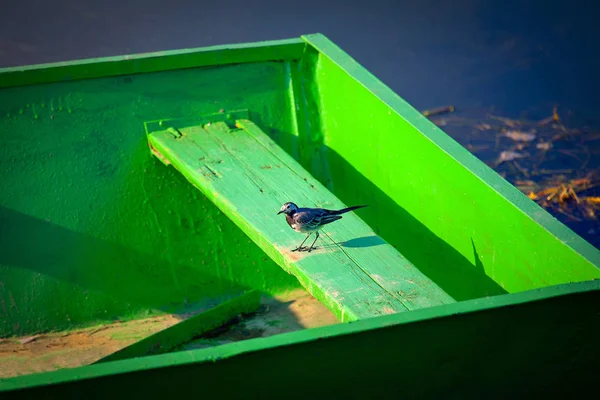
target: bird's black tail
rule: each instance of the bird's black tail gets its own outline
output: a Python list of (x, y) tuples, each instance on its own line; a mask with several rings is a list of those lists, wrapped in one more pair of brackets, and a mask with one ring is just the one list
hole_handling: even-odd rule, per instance
[(332, 213), (337, 215), (345, 213), (351, 211), (361, 208), (367, 207), (369, 205), (362, 205), (358, 206), (354, 206), (346, 208), (340, 210), (332, 211)]

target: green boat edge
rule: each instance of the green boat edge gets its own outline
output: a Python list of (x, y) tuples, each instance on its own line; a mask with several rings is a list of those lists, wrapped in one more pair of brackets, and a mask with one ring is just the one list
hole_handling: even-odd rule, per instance
[(500, 295), (492, 297), (465, 301), (418, 310), (408, 313), (402, 313), (359, 320), (352, 322), (281, 334), (265, 338), (251, 339), (222, 345), (212, 348), (184, 351), (108, 362), (70, 369), (53, 371), (32, 375), (21, 376), (0, 380), (0, 392), (4, 392), (59, 384), (142, 371), (147, 370), (175, 368), (193, 364), (214, 363), (251, 353), (325, 340), (363, 333), (384, 328), (398, 327), (430, 320), (439, 320), (532, 303), (580, 294), (592, 294), (596, 299), (600, 299), (600, 280), (559, 285), (512, 294)]

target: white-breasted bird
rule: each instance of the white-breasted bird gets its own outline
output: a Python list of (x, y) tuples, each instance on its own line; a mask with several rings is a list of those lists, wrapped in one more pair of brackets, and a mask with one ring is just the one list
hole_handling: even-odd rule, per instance
[[(291, 228), (298, 232), (307, 234), (306, 239), (296, 248), (291, 251), (306, 251), (310, 252), (314, 249), (314, 245), (319, 237), (319, 230), (325, 225), (338, 220), (342, 218), (341, 214), (361, 208), (366, 207), (366, 205), (356, 206), (346, 208), (339, 210), (331, 210), (319, 208), (300, 208), (292, 202), (286, 202), (281, 207), (277, 215), (284, 213), (288, 224)], [(317, 235), (309, 248), (302, 246), (313, 232)]]

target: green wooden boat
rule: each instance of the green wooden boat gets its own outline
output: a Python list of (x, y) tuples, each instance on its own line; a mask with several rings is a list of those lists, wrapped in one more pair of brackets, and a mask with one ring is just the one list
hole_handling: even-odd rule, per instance
[[(317, 34), (288, 40), (154, 53), (4, 69), (0, 70), (1, 188), (0, 300), (0, 394), (2, 398), (70, 397), (85, 398), (219, 394), (228, 398), (279, 396), (435, 396), (466, 397), (574, 394), (594, 386), (600, 324), (600, 253), (468, 152), (325, 37)], [(334, 209), (361, 204), (369, 205), (324, 228), (313, 252), (292, 252), (305, 237), (291, 230), (277, 211), (288, 200), (301, 206)], [(287, 317), (288, 327), (277, 328)]]

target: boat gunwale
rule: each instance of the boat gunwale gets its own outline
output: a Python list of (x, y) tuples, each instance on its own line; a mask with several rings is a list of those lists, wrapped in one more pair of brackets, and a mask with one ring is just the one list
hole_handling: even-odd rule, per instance
[(299, 345), (322, 340), (333, 340), (338, 337), (363, 333), (383, 328), (389, 328), (402, 325), (410, 325), (435, 319), (449, 318), (491, 310), (518, 306), (562, 297), (594, 292), (600, 292), (600, 279), (582, 282), (557, 285), (515, 293), (464, 301), (417, 310), (407, 313), (400, 313), (363, 319), (349, 323), (343, 323), (280, 334), (265, 338), (256, 338), (220, 345), (215, 347), (183, 351), (115, 361), (60, 370), (0, 379), (0, 393), (83, 380), (95, 379), (112, 375), (123, 375), (128, 373), (206, 363), (213, 363), (250, 353), (282, 347)]
[(549, 232), (554, 237), (600, 270), (600, 251), (564, 224), (555, 218), (547, 211), (529, 198), (485, 163), (479, 159), (465, 148), (366, 69), (334, 43), (321, 34), (308, 34), (301, 37), (318, 52), (326, 57), (406, 121), (439, 149), (460, 164), (480, 181), (502, 197), (527, 217)]
[(79, 59), (57, 62), (8, 67), (0, 68), (0, 89), (15, 87), (109, 77), (174, 70), (256, 62), (283, 61), (300, 59), (306, 46), (306, 42), (301, 38), (286, 39), (213, 46), (141, 53), (125, 55)]

